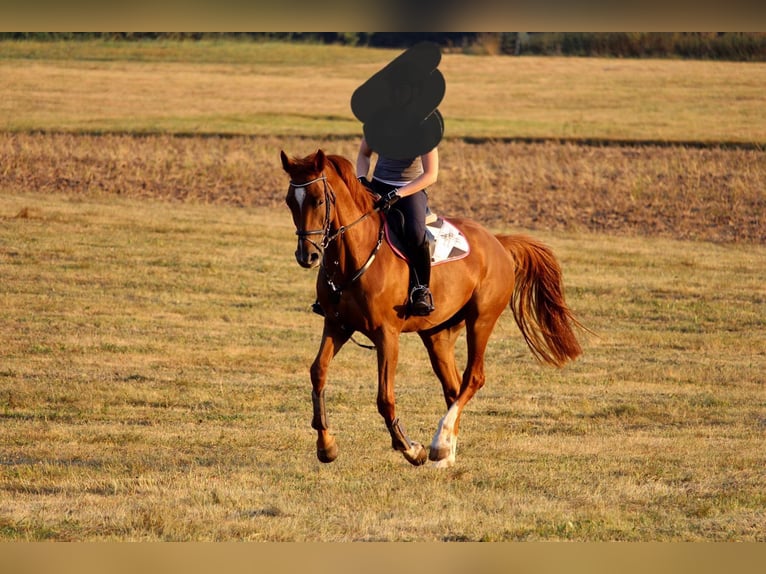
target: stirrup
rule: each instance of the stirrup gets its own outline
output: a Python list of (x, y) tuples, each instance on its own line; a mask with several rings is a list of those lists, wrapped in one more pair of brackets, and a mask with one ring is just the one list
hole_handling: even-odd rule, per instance
[(422, 285), (418, 285), (412, 288), (409, 299), (410, 314), (416, 316), (425, 316), (430, 314), (434, 309), (433, 298), (428, 286)]

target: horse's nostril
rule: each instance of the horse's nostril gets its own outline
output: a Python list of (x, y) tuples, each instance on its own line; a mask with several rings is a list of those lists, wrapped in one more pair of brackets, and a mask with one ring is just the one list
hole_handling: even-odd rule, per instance
[(315, 252), (314, 252), (310, 254), (310, 260), (312, 263), (316, 262), (319, 258), (319, 254)]

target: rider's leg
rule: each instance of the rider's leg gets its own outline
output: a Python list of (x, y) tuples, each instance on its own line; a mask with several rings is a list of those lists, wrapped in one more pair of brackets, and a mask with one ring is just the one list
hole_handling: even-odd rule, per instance
[(394, 207), (404, 215), (404, 230), (407, 255), (410, 261), (411, 274), (410, 285), (410, 312), (414, 315), (428, 315), (433, 309), (433, 299), (429, 288), (431, 267), (431, 258), (429, 246), (426, 237), (425, 219), (427, 208), (427, 195), (425, 190), (399, 200)]

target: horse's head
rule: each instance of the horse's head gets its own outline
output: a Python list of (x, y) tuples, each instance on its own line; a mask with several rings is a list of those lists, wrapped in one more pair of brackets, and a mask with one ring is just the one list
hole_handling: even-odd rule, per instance
[(326, 157), (322, 149), (303, 159), (291, 159), (281, 150), (281, 159), (283, 168), (290, 177), (290, 183), (286, 197), (286, 202), (291, 212), (298, 237), (298, 243), (295, 255), (298, 264), (305, 268), (317, 267), (320, 263), (324, 246), (322, 242), (330, 226), (330, 211), (333, 198), (324, 173)]

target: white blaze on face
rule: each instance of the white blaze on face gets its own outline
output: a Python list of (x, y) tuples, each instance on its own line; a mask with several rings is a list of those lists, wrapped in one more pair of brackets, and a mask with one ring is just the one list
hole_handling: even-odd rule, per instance
[[(298, 206), (298, 213), (302, 215), (303, 205), (306, 195), (306, 190), (305, 186), (294, 186), (294, 197), (296, 202)], [(298, 247), (296, 253), (296, 255), (300, 260), (304, 260), (306, 254), (305, 250), (306, 248), (305, 243), (303, 239), (299, 237), (298, 242)]]
[(302, 212), (303, 203), (304, 203), (306, 195), (306, 191), (305, 187), (294, 187), (294, 196), (299, 208), (299, 212)]

